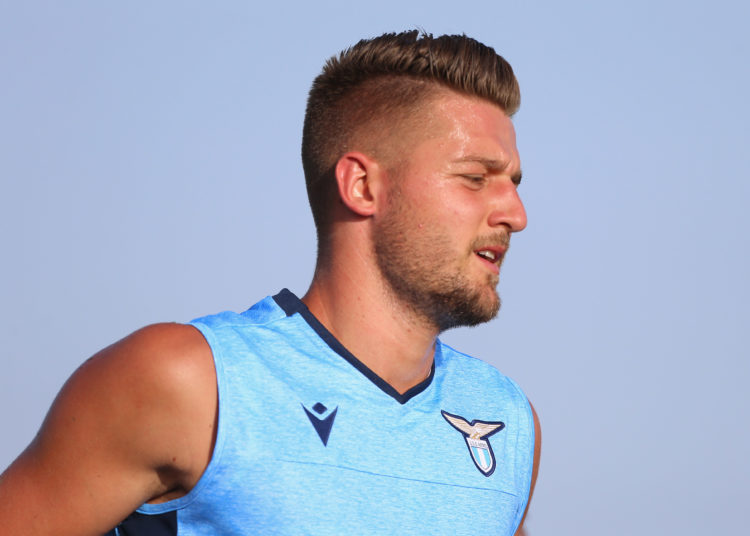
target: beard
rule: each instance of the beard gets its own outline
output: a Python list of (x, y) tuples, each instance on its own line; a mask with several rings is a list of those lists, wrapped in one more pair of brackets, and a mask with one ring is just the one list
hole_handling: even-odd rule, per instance
[(508, 243), (507, 233), (477, 238), (467, 251), (458, 254), (446, 242), (450, 229), (416, 229), (419, 225), (411, 219), (405, 204), (398, 194), (391, 211), (379, 222), (374, 230), (374, 246), (376, 261), (380, 271), (397, 301), (404, 304), (421, 318), (441, 331), (460, 326), (473, 326), (489, 321), (497, 315), (501, 302), (496, 290), (498, 275), (488, 272), (484, 281), (471, 281), (466, 272), (469, 262), (482, 245)]

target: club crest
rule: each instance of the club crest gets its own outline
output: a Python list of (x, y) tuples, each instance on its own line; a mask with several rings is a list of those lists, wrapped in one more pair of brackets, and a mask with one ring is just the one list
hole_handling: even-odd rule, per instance
[(474, 420), (470, 423), (462, 417), (441, 410), (441, 414), (445, 418), (447, 422), (462, 434), (475, 465), (484, 476), (488, 477), (494, 472), (496, 465), (494, 454), (491, 446), (487, 438), (503, 429), (505, 426), (503, 422), (489, 422)]

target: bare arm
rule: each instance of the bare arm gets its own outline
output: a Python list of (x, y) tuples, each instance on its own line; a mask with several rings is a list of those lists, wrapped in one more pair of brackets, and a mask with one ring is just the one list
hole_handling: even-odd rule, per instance
[(9, 534), (99, 535), (108, 531), (143, 503), (150, 500), (160, 501), (183, 495), (196, 483), (210, 459), (213, 444), (217, 405), (215, 373), (210, 349), (200, 333), (189, 325), (163, 324), (145, 328), (101, 351), (81, 366), (62, 388), (35, 439), (0, 477), (0, 526)]
[(534, 447), (534, 456), (531, 482), (529, 498), (525, 512), (515, 536), (526, 536), (524, 528), (524, 523), (534, 491), (538, 474), (541, 452), (542, 434), (538, 416), (531, 402), (530, 405), (534, 421), (535, 438)]

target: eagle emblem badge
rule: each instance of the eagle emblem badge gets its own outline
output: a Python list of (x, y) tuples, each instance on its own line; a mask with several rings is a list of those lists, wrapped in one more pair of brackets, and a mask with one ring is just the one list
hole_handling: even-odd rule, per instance
[(494, 454), (488, 438), (492, 435), (502, 430), (505, 426), (503, 422), (490, 422), (475, 420), (469, 422), (462, 417), (441, 410), (442, 415), (448, 423), (462, 434), (473, 461), (475, 465), (484, 476), (488, 477), (494, 472), (496, 465)]

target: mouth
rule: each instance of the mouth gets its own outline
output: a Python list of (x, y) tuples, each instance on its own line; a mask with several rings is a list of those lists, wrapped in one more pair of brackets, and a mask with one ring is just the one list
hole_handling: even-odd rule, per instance
[(506, 248), (502, 247), (484, 247), (474, 251), (475, 255), (489, 267), (495, 273), (499, 273), (499, 268), (505, 254)]

